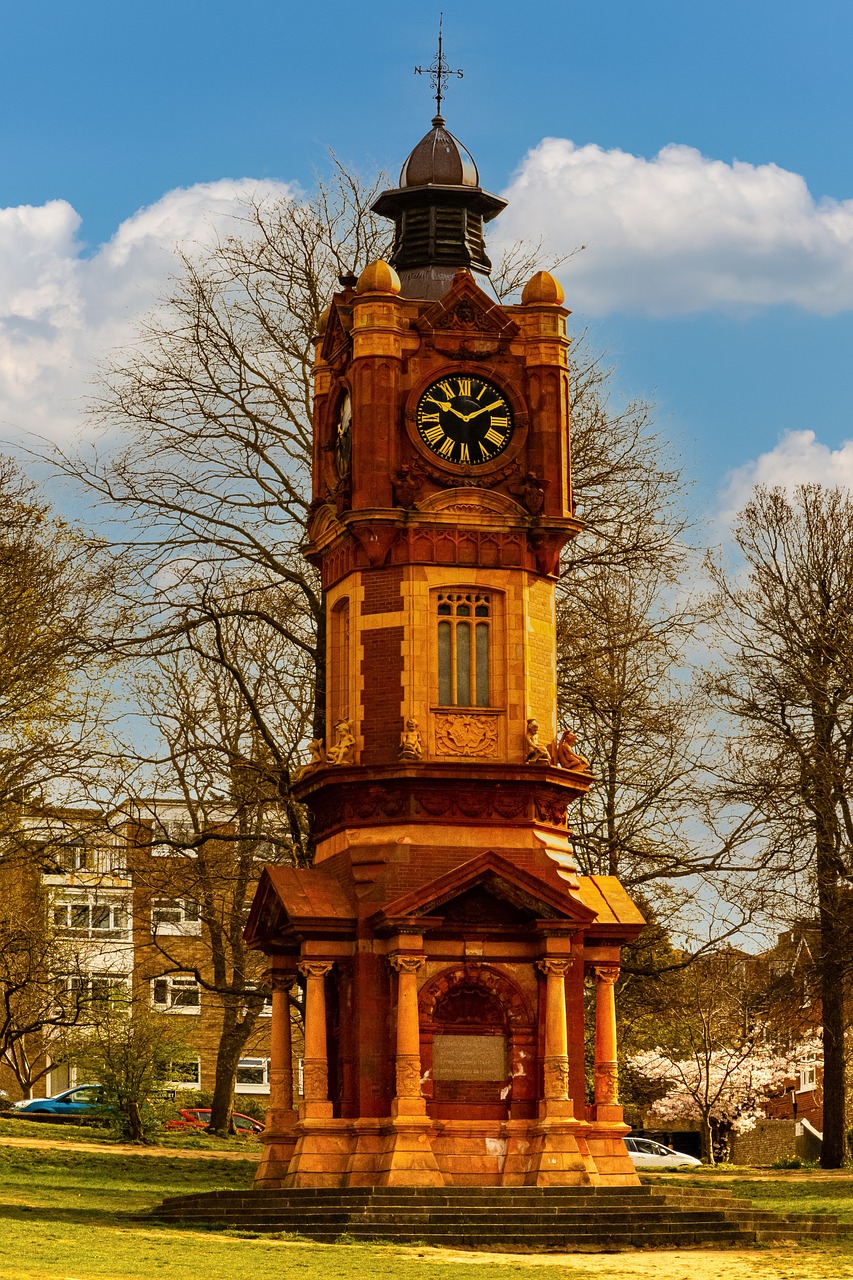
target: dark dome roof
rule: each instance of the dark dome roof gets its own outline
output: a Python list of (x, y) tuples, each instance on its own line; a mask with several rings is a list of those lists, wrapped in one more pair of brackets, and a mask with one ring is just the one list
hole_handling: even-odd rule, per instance
[(401, 189), (429, 185), (479, 187), (479, 176), (476, 164), (468, 151), (444, 126), (444, 119), (438, 114), (433, 120), (431, 130), (415, 147), (402, 167), (399, 185)]

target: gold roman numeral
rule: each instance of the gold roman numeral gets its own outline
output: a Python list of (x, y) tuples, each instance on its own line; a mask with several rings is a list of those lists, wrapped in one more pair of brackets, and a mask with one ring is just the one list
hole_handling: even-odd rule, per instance
[(498, 417), (492, 416), (490, 420), (492, 427), (499, 428), (504, 430), (508, 429), (509, 423), (508, 417)]
[(471, 397), (472, 391), (472, 380), (469, 378), (458, 377), (457, 379), (458, 389), (458, 395), (466, 397)]
[(504, 438), (501, 434), (491, 427), (485, 432), (484, 439), (492, 444), (498, 446), (503, 444)]
[(422, 433), (429, 444), (434, 445), (440, 440), (444, 438), (444, 433), (441, 427), (436, 425), (428, 428)]
[(469, 449), (468, 444), (464, 441), (460, 443), (460, 457), (459, 461), (462, 463), (470, 463)]
[(421, 423), (436, 423), (440, 421), (440, 415), (437, 413), (421, 413)]
[(455, 394), (448, 380), (442, 380), (438, 384), (448, 400), (454, 398)]
[(480, 400), (487, 389), (487, 384), (483, 383), (481, 387), (475, 398), (478, 400)]
[(449, 437), (447, 436), (438, 450), (439, 455), (449, 459), (453, 451), (455, 442)]

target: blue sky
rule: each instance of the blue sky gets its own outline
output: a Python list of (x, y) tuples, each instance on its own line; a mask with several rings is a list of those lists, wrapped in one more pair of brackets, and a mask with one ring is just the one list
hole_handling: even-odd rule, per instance
[[(819, 0), (806, 7), (783, 0), (698, 5), (600, 0), (598, 4), (444, 0), (446, 56), (466, 77), (449, 85), (447, 123), (476, 156), (484, 186), (515, 198), (507, 228), (533, 236), (542, 227), (554, 248), (590, 245), (560, 273), (575, 316), (617, 360), (626, 392), (656, 395), (661, 423), (683, 451), (703, 505), (713, 509), (729, 468), (741, 467), (743, 478), (853, 478), (851, 367), (853, 299), (853, 198), (853, 6)], [(197, 0), (48, 3), (5, 12), (0, 107), (4, 159), (0, 172), (0, 338), (0, 435), (67, 430), (85, 394), (86, 364), (154, 292), (166, 260), (139, 249), (139, 237), (192, 235), (205, 190), (162, 204), (168, 193), (207, 183), (212, 202), (225, 199), (223, 179), (308, 183), (330, 146), (348, 163), (396, 169), (430, 122), (429, 86), (411, 70), (433, 56), (439, 5), (327, 1), (323, 7), (246, 0), (239, 6)], [(779, 441), (785, 431), (814, 432), (798, 449)], [(135, 275), (124, 264), (129, 252), (141, 266)]]

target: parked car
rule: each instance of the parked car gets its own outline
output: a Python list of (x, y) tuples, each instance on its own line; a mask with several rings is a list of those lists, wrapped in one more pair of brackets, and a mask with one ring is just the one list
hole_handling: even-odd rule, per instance
[[(165, 1129), (172, 1130), (206, 1129), (210, 1122), (211, 1108), (186, 1108), (180, 1110), (179, 1117), (166, 1122)], [(233, 1112), (233, 1118), (234, 1126), (240, 1136), (262, 1133), (266, 1127), (263, 1123), (242, 1113)]]
[(52, 1097), (25, 1100), (13, 1103), (8, 1113), (10, 1118), (18, 1117), (38, 1121), (81, 1123), (96, 1118), (101, 1110), (101, 1102), (102, 1090), (100, 1084), (86, 1084), (66, 1090)]
[(625, 1144), (636, 1169), (649, 1169), (679, 1166), (699, 1167), (702, 1162), (693, 1156), (678, 1152), (671, 1147), (665, 1146), (650, 1139), (630, 1136), (625, 1138)]

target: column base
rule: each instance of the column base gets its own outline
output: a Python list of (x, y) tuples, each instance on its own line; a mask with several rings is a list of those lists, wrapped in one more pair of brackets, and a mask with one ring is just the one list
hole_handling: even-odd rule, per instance
[(581, 1186), (598, 1185), (601, 1179), (587, 1143), (588, 1125), (572, 1118), (572, 1102), (548, 1101), (540, 1104), (540, 1118), (530, 1131), (530, 1162), (524, 1185), (546, 1186)]
[[(425, 1115), (402, 1114), (398, 1112), (391, 1120), (390, 1125), (382, 1125), (384, 1145), (380, 1161), (378, 1186), (445, 1186), (445, 1180), (438, 1166), (432, 1145), (433, 1128), (432, 1121)], [(417, 1101), (401, 1099), (400, 1102)]]
[(297, 1140), (295, 1129), (298, 1118), (297, 1113), (292, 1109), (285, 1110), (272, 1110), (267, 1113), (267, 1126), (260, 1138), (264, 1148), (253, 1185), (257, 1189), (278, 1189), (284, 1186), (290, 1163)]

